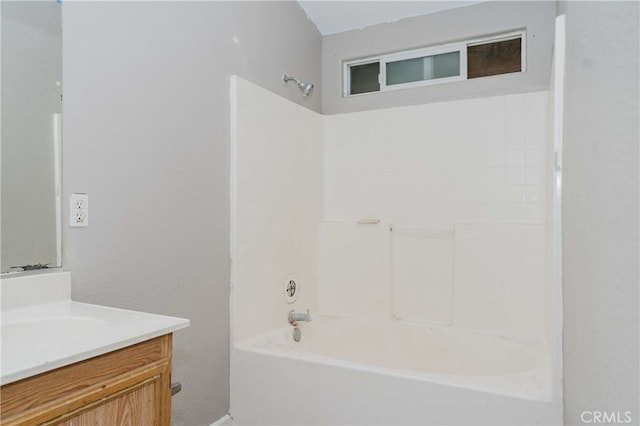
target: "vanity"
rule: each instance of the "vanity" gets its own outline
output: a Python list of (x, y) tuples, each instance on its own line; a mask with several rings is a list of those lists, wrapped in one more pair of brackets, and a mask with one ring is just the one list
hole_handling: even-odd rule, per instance
[(70, 279), (68, 271), (2, 279), (2, 337), (0, 373), (0, 424), (5, 425), (135, 425), (171, 425), (171, 389), (172, 333), (188, 326), (189, 320), (75, 302), (70, 299)]

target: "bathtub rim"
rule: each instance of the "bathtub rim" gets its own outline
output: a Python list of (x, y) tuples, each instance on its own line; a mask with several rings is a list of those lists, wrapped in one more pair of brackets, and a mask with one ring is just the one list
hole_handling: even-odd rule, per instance
[[(504, 375), (457, 375), (429, 372), (414, 372), (407, 370), (371, 365), (323, 355), (302, 347), (298, 348), (294, 345), (290, 347), (269, 347), (264, 345), (272, 338), (280, 339), (283, 335), (291, 332), (293, 327), (285, 325), (261, 335), (252, 337), (241, 342), (233, 343), (230, 349), (256, 353), (264, 355), (289, 359), (348, 369), (375, 374), (380, 374), (398, 378), (427, 382), (464, 389), (535, 401), (550, 402), (554, 400), (554, 392), (550, 366), (550, 355), (548, 345), (545, 341), (535, 341), (518, 339), (511, 336), (504, 336), (494, 333), (485, 333), (475, 330), (456, 328), (454, 332), (461, 332), (498, 338), (507, 342), (522, 346), (533, 353), (535, 360), (535, 365), (526, 371)], [(507, 379), (524, 378), (530, 380), (526, 384), (532, 385), (535, 389), (525, 389), (522, 383), (511, 383), (509, 387), (499, 381)], [(448, 329), (451, 327), (432, 325), (438, 328)]]

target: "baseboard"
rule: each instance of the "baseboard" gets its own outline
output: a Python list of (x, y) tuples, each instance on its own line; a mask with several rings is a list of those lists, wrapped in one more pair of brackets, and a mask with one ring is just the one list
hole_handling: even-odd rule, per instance
[(232, 424), (232, 420), (231, 415), (227, 414), (222, 417), (211, 424), (210, 426), (231, 426)]

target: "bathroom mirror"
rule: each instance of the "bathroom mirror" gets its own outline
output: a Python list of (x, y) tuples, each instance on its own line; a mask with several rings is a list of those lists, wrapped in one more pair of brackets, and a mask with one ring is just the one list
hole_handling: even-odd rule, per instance
[(0, 3), (1, 29), (1, 202), (0, 206), (1, 222), (1, 252), (0, 267), (2, 274), (61, 266), (61, 242), (60, 183), (61, 113), (62, 49), (61, 4), (55, 0), (31, 1), (4, 1)]

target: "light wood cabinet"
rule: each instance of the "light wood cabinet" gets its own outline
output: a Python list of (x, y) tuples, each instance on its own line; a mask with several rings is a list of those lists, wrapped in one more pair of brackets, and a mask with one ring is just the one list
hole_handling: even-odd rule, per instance
[(171, 350), (172, 334), (163, 336), (93, 358), (5, 385), (0, 388), (0, 425), (5, 426), (23, 425), (106, 426), (155, 426), (170, 425), (171, 381)]

